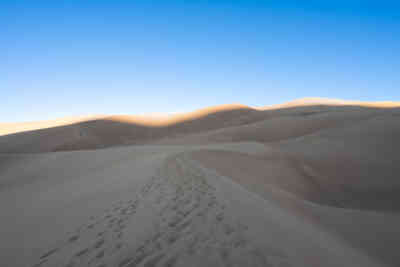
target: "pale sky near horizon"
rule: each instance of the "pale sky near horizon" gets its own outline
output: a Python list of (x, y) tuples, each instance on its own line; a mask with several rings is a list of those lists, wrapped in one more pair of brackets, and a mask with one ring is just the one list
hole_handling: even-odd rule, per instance
[(1, 0), (0, 5), (0, 94), (2, 98), (0, 109), (0, 122), (43, 120), (66, 116), (93, 114), (131, 114), (184, 112), (208, 106), (230, 103), (240, 103), (252, 106), (263, 106), (280, 103), (304, 97), (320, 97), (367, 101), (400, 101), (400, 5), (395, 1), (308, 1), (299, 6), (299, 1), (106, 1), (35, 1)]

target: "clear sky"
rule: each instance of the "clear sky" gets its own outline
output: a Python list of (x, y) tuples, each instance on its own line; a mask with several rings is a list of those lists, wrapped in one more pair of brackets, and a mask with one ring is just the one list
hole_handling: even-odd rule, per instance
[(0, 122), (49, 119), (64, 116), (91, 114), (131, 114), (155, 112), (174, 112), (187, 111), (206, 106), (237, 102), (253, 106), (263, 106), (311, 96), (371, 101), (392, 100), (400, 102), (400, 6), (399, 1), (283, 1), (139, 1), (101, 1), (60, 1), (17, 1), (0, 0)]

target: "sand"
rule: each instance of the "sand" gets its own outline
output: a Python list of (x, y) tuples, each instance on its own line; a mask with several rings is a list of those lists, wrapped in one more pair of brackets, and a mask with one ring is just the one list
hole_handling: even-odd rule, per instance
[(203, 110), (195, 116), (182, 114), (161, 124), (132, 122), (132, 117), (108, 116), (40, 129), (0, 136), (0, 209), (2, 213), (0, 224), (0, 266), (44, 266), (74, 267), (79, 266), (109, 267), (156, 266), (400, 266), (400, 258), (396, 250), (400, 246), (399, 163), (400, 109), (390, 106), (321, 103), (264, 109), (233, 105)]

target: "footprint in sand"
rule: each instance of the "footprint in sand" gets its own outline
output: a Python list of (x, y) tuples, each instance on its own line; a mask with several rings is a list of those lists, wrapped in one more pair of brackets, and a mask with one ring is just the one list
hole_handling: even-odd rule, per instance
[(79, 235), (75, 235), (71, 236), (68, 240), (68, 242), (72, 243), (73, 242), (77, 241), (79, 239)]
[(41, 256), (40, 259), (44, 259), (55, 253), (60, 249), (57, 248), (53, 248), (55, 249), (52, 249)]

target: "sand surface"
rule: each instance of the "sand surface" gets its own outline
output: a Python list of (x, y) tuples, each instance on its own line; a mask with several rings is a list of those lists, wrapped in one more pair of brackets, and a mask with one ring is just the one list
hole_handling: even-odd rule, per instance
[[(393, 103), (385, 105), (329, 102), (314, 99), (284, 106), (255, 109), (239, 105), (207, 109), (187, 115), (182, 114), (165, 122), (149, 123), (124, 116), (99, 117), (42, 128), (38, 124), (30, 131), (14, 132), (0, 137), (0, 209), (2, 213), (0, 224), (0, 266), (43, 267), (53, 266), (68, 267), (90, 266), (99, 267), (172, 266), (399, 266), (400, 228), (400, 175), (400, 111)], [(0, 124), (0, 132), (8, 132), (4, 124)]]

